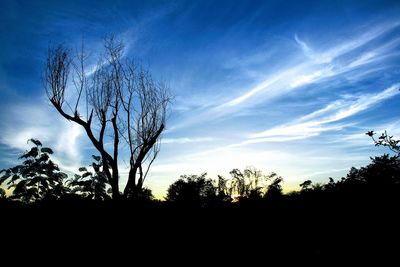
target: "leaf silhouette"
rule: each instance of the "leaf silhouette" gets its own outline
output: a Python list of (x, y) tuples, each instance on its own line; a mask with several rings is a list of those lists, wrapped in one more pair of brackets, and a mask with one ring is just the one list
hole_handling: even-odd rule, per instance
[(79, 170), (79, 172), (86, 172), (87, 171), (86, 167), (81, 167), (77, 170)]
[(47, 147), (43, 147), (42, 149), (41, 147), (41, 151), (45, 153), (52, 154), (53, 154), (53, 150), (52, 149)]
[(42, 144), (39, 140), (31, 138), (31, 139), (28, 140), (29, 143), (29, 141), (33, 143), (37, 146), (42, 146)]
[(100, 161), (101, 159), (101, 157), (99, 156), (92, 155), (93, 159), (97, 161)]

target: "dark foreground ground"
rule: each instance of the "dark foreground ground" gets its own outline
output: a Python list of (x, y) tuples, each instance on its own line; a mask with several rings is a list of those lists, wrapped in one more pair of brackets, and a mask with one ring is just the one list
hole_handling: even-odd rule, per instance
[(118, 263), (126, 260), (134, 265), (140, 259), (146, 263), (138, 265), (152, 265), (160, 261), (182, 261), (191, 266), (203, 261), (209, 261), (209, 265), (214, 265), (215, 261), (242, 263), (246, 266), (251, 266), (260, 261), (261, 266), (271, 262), (277, 262), (281, 264), (297, 262), (316, 263), (321, 266), (334, 262), (345, 265), (349, 261), (358, 263), (372, 260), (383, 262), (400, 257), (400, 226), (398, 203), (384, 206), (380, 203), (357, 203), (322, 207), (318, 204), (305, 206), (280, 204), (272, 206), (258, 205), (232, 205), (206, 208), (175, 206), (157, 202), (137, 204), (127, 203), (70, 203), (56, 202), (30, 206), (24, 206), (7, 203), (0, 206), (3, 250), (5, 254), (25, 255), (30, 252), (38, 252), (32, 260), (46, 259), (50, 255), (58, 255), (58, 260), (72, 258), (78, 260), (78, 254), (87, 260), (108, 261), (116, 266), (123, 265)]

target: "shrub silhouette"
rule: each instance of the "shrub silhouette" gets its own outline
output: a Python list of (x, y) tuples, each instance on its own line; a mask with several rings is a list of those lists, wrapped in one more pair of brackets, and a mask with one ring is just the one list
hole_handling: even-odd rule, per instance
[(169, 186), (166, 199), (167, 201), (172, 202), (183, 205), (198, 206), (204, 206), (216, 197), (216, 189), (213, 184), (212, 180), (206, 178), (207, 174), (205, 173), (199, 175), (182, 175), (181, 178)]
[(281, 177), (276, 177), (267, 188), (267, 192), (266, 192), (264, 197), (266, 198), (273, 199), (277, 199), (281, 197), (282, 195), (282, 188), (281, 183), (283, 182), (283, 178)]
[(94, 161), (91, 165), (95, 173), (88, 171), (86, 167), (79, 168), (79, 170), (82, 174), (81, 175), (75, 174), (74, 178), (69, 181), (68, 184), (72, 188), (71, 192), (80, 194), (85, 198), (99, 200), (103, 200), (110, 199), (110, 197), (107, 193), (107, 189), (108, 183), (107, 177), (102, 169), (103, 164), (102, 163), (101, 157), (92, 155)]
[(9, 189), (13, 188), (13, 190), (11, 198), (27, 203), (48, 199), (58, 199), (69, 192), (69, 189), (63, 184), (68, 175), (60, 171), (58, 166), (50, 159), (50, 155), (53, 154), (53, 150), (47, 147), (43, 147), (41, 142), (35, 139), (31, 139), (27, 141), (30, 142), (34, 145), (30, 150), (25, 152), (19, 159), (24, 159), (23, 163), (11, 168), (1, 170), (0, 185), (6, 182)]
[(307, 191), (311, 188), (312, 182), (311, 180), (307, 180), (305, 181), (298, 186), (300, 186), (302, 191)]
[(137, 198), (138, 200), (143, 201), (153, 201), (155, 198), (153, 194), (151, 189), (146, 187), (142, 187), (138, 193)]

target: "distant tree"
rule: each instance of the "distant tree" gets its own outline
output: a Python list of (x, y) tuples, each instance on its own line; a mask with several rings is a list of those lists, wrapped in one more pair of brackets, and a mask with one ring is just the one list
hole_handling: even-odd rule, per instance
[(50, 155), (54, 153), (51, 148), (41, 146), (43, 145), (39, 140), (32, 139), (28, 140), (35, 145), (30, 150), (25, 152), (19, 159), (24, 159), (23, 164), (7, 169), (1, 170), (0, 185), (7, 182), (8, 188), (13, 190), (11, 198), (20, 200), (26, 203), (49, 199), (57, 199), (68, 193), (68, 188), (63, 184), (68, 175), (60, 171), (58, 166), (50, 159)]
[(324, 184), (320, 183), (314, 183), (312, 186), (313, 193), (314, 192), (321, 192), (325, 189)]
[(366, 134), (372, 138), (375, 144), (375, 146), (383, 146), (387, 147), (393, 152), (400, 156), (400, 140), (397, 140), (393, 138), (393, 136), (388, 135), (386, 131), (379, 136), (377, 140), (374, 136), (376, 134), (374, 131), (370, 131), (366, 133)]
[(252, 167), (247, 167), (242, 171), (238, 169), (233, 169), (230, 173), (231, 177), (231, 182), (230, 184), (232, 193), (240, 198), (261, 198), (263, 191), (262, 193), (264, 183), (269, 177), (264, 176), (261, 171), (256, 169)]
[(138, 199), (144, 201), (153, 201), (155, 198), (153, 194), (151, 189), (146, 187), (142, 187), (141, 190), (138, 195)]
[(88, 171), (86, 167), (79, 168), (79, 171), (83, 174), (75, 174), (74, 178), (69, 181), (68, 185), (72, 188), (72, 192), (77, 193), (81, 195), (86, 198), (98, 200), (105, 200), (111, 198), (107, 193), (107, 189), (108, 181), (106, 175), (102, 169), (103, 165), (101, 161), (101, 157), (92, 155), (94, 161), (91, 165), (95, 173)]
[(311, 188), (312, 184), (312, 181), (311, 180), (307, 180), (305, 181), (299, 185), (301, 187), (301, 191), (307, 191)]
[(169, 186), (166, 199), (168, 201), (182, 204), (187, 205), (193, 205), (202, 206), (215, 199), (216, 195), (216, 189), (213, 185), (212, 180), (206, 178), (207, 174), (205, 173), (198, 175), (182, 175), (181, 178)]
[(227, 183), (226, 185), (227, 180), (221, 176), (219, 175), (218, 174), (217, 187), (217, 193), (218, 195), (222, 194), (226, 194), (227, 188)]
[[(279, 176), (279, 177), (274, 178), (274, 180), (268, 185), (266, 194), (265, 195), (266, 198), (273, 198), (275, 199), (281, 196), (282, 196), (282, 187), (281, 183), (283, 182), (283, 178)], [(276, 177), (276, 174), (275, 175)]]
[(218, 179), (216, 184), (217, 199), (220, 201), (225, 202), (229, 202), (233, 199), (231, 199), (231, 194), (227, 184), (228, 180), (222, 177), (223, 176), (218, 175)]
[(230, 181), (230, 190), (231, 196), (235, 197), (239, 199), (261, 199), (267, 192), (270, 185), (271, 191), (275, 190), (280, 190), (280, 183), (284, 180), (272, 171), (270, 174), (263, 174), (261, 170), (257, 170), (256, 168), (252, 167), (248, 167), (243, 170), (243, 172), (238, 169), (233, 169), (230, 173), (232, 177)]
[[(71, 50), (61, 45), (49, 49), (44, 75), (44, 83), (48, 98), (59, 114), (68, 120), (82, 126), (91, 142), (102, 158), (103, 171), (111, 187), (113, 198), (128, 197), (137, 198), (140, 193), (148, 173), (150, 167), (158, 154), (160, 147), (160, 137), (165, 128), (167, 109), (170, 99), (167, 86), (154, 80), (148, 71), (144, 70), (132, 60), (125, 57), (124, 44), (113, 37), (108, 37), (104, 41), (105, 53), (99, 58), (97, 66), (93, 70), (88, 68), (87, 63), (88, 56), (84, 51), (83, 47), (76, 57), (71, 56)], [(121, 196), (119, 188), (120, 177), (119, 172), (119, 157), (122, 149), (126, 149), (129, 172), (126, 186)], [(125, 147), (120, 145), (121, 140), (126, 143)], [(70, 77), (71, 69), (73, 74), (71, 81)]]
[(331, 177), (329, 177), (329, 182), (323, 186), (325, 191), (327, 191), (331, 192), (336, 191), (336, 184), (333, 178)]

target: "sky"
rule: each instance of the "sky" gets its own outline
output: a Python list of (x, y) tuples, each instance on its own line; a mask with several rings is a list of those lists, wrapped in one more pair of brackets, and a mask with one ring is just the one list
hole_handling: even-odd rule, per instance
[[(386, 130), (392, 135), (400, 137), (400, 2), (394, 1), (153, 1), (13, 1), (1, 0), (0, 8), (0, 168), (10, 167), (18, 163), (17, 157), (29, 147), (27, 139), (36, 138), (55, 150), (54, 158), (62, 169), (77, 174), (79, 166), (90, 165), (90, 155), (95, 153), (88, 139), (80, 127), (63, 119), (52, 107), (46, 97), (41, 78), (48, 47), (52, 44), (61, 43), (78, 48), (83, 37), (87, 50), (94, 55), (101, 50), (103, 38), (112, 33), (122, 39), (126, 46), (125, 56), (139, 59), (151, 72), (155, 78), (168, 84), (174, 99), (171, 105), (159, 155), (151, 169), (146, 183), (160, 199), (164, 196), (169, 185), (183, 174), (199, 174), (206, 171), (212, 179), (219, 174), (228, 178), (232, 169), (253, 166), (267, 173), (276, 172), (284, 178), (285, 191), (295, 190), (302, 181), (327, 182), (329, 176), (339, 180), (352, 166), (359, 167), (368, 164), (371, 157), (388, 151), (374, 146), (372, 140), (364, 134), (371, 129), (377, 132)], [(126, 181), (126, 162), (121, 161), (121, 185)]]

